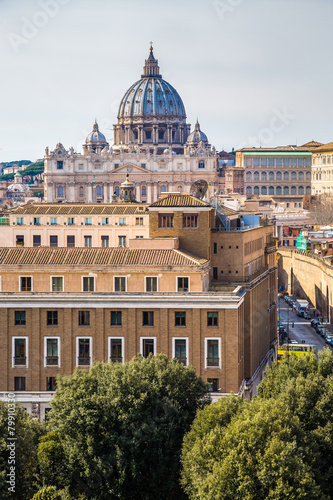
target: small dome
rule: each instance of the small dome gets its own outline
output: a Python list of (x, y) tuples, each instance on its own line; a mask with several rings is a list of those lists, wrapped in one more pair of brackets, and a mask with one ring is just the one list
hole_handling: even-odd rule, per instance
[(201, 131), (199, 122), (197, 121), (195, 126), (195, 130), (188, 136), (187, 142), (189, 143), (193, 143), (206, 142), (208, 143), (208, 139), (206, 135)]
[[(164, 150), (163, 153), (164, 155), (168, 155), (170, 154), (170, 150), (168, 148)], [(176, 155), (177, 153), (174, 151), (171, 152), (172, 155)]]
[(96, 121), (95, 122), (93, 127), (93, 131), (87, 136), (86, 143), (88, 144), (97, 145), (97, 144), (101, 145), (101, 144), (105, 145), (107, 144), (105, 136), (99, 131), (98, 125)]

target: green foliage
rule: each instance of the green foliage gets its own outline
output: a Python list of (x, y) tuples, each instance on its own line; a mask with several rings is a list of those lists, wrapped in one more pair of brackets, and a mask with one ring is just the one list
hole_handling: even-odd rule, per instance
[(198, 412), (190, 432), (185, 436), (182, 454), (182, 484), (190, 499), (244, 499), (253, 500), (316, 499), (333, 499), (333, 358), (330, 350), (324, 350), (317, 359), (313, 352), (299, 358), (287, 357), (279, 364), (274, 364), (259, 387), (258, 396), (249, 403), (236, 403), (235, 398), (228, 398)]
[[(37, 448), (38, 440), (42, 432), (42, 428), (21, 406), (16, 405), (14, 413), (10, 413), (14, 418), (13, 422), (15, 422), (14, 430), (16, 439), (15, 444), (15, 464), (9, 464), (8, 461), (10, 459), (8, 446), (9, 431), (13, 427), (8, 428), (9, 415), (7, 404), (0, 402), (0, 500), (9, 499), (30, 500), (36, 489), (36, 485), (38, 477), (37, 458)], [(11, 465), (15, 466), (15, 493), (8, 491), (7, 475)]]
[(44, 190), (34, 190), (33, 192), (34, 196), (36, 196), (42, 198), (44, 195)]
[(45, 484), (53, 485), (59, 488), (66, 483), (66, 468), (65, 463), (66, 459), (59, 433), (55, 431), (51, 431), (47, 435), (42, 437), (40, 440), (38, 448), (38, 459), (40, 470), (40, 474)]
[(0, 180), (3, 181), (7, 181), (15, 179), (14, 178), (14, 174), (12, 173), (8, 173), (10, 174), (4, 174), (0, 176)]
[(30, 165), (32, 162), (29, 160), (18, 160), (20, 161), (2, 162), (1, 164), (3, 168), (5, 168), (9, 167), (13, 165), (20, 165), (18, 166)]
[(50, 486), (48, 487), (44, 487), (37, 492), (33, 497), (32, 500), (62, 500), (63, 496), (58, 492), (54, 486)]
[(44, 163), (43, 161), (41, 162), (37, 162), (30, 165), (25, 169), (20, 172), (20, 175), (25, 176), (30, 176), (31, 178), (43, 172), (44, 172)]
[[(206, 387), (203, 381), (197, 377), (193, 368), (183, 366), (175, 360), (169, 361), (163, 354), (145, 359), (138, 357), (125, 364), (96, 364), (88, 371), (76, 370), (72, 376), (60, 378), (50, 414), (50, 426), (58, 431), (49, 439), (43, 439), (39, 451), (39, 457), (45, 482), (50, 481), (60, 472), (62, 487), (69, 486), (70, 493), (76, 497), (83, 492), (88, 498), (109, 499), (157, 499), (184, 498), (179, 483), (180, 455), (181, 445), (184, 435), (188, 431), (198, 409), (207, 404)], [(66, 471), (62, 470), (60, 462), (66, 465)], [(56, 450), (56, 458), (52, 458), (52, 450)], [(58, 435), (62, 443), (59, 447)], [(63, 452), (66, 459), (61, 459)]]

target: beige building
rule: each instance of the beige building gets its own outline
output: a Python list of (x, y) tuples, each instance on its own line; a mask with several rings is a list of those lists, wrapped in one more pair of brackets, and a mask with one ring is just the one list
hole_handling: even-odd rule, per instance
[(45, 166), (45, 197), (48, 202), (56, 202), (61, 201), (91, 203), (101, 202), (109, 203), (119, 198), (119, 190), (125, 174), (129, 173), (135, 186), (135, 201), (149, 204), (155, 201), (165, 192), (192, 193), (195, 180), (207, 181), (207, 198), (219, 190), (218, 157), (215, 148), (210, 145), (207, 136), (201, 130), (198, 121), (190, 134), (190, 125), (186, 123), (186, 114), (183, 102), (177, 91), (168, 83), (162, 77), (151, 47), (149, 56), (145, 63), (143, 76), (126, 91), (119, 107), (117, 123), (114, 127), (113, 146), (110, 146), (96, 122), (84, 145), (82, 154), (75, 152), (72, 147), (67, 150), (60, 142), (52, 152), (46, 147), (44, 162)]
[(319, 196), (325, 195), (329, 196), (333, 196), (333, 142), (326, 144), (321, 146), (317, 148), (313, 154), (312, 163), (312, 195)]

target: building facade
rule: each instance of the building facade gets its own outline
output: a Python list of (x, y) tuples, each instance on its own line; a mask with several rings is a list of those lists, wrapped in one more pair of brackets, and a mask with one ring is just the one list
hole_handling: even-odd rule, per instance
[(321, 146), (317, 148), (313, 155), (312, 164), (312, 195), (319, 196), (333, 196), (333, 142), (326, 144)]

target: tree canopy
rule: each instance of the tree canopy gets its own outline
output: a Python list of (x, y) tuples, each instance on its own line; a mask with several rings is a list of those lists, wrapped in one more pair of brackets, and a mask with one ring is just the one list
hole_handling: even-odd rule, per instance
[(257, 396), (249, 403), (232, 398), (227, 398), (198, 412), (190, 432), (185, 436), (182, 454), (182, 483), (190, 499), (245, 499), (250, 500), (279, 499), (333, 499), (333, 362), (332, 353), (326, 349), (317, 359), (314, 353), (308, 353), (302, 358), (291, 357), (279, 364), (274, 364), (261, 384)]
[(78, 370), (71, 376), (60, 378), (50, 414), (50, 426), (55, 431), (52, 436), (43, 439), (39, 447), (39, 459), (46, 486), (60, 478), (57, 487), (69, 487), (69, 491), (76, 497), (84, 493), (88, 498), (109, 499), (157, 499), (184, 498), (179, 482), (181, 444), (184, 435), (189, 429), (198, 408), (202, 408), (208, 402), (205, 383), (197, 377), (193, 368), (185, 367), (175, 360), (169, 361), (163, 354), (145, 359), (138, 357), (125, 364), (95, 364), (89, 372)]

